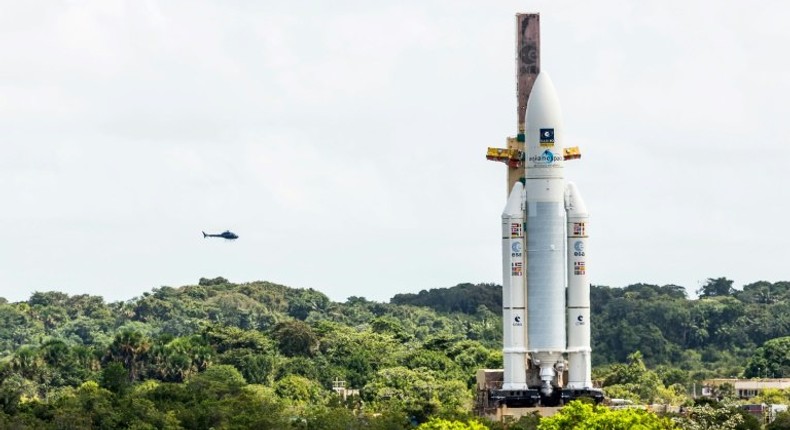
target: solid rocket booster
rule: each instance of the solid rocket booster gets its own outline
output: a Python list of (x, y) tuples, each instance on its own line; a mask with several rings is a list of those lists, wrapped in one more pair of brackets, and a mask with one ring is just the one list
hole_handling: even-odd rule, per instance
[(525, 307), (524, 222), (524, 188), (521, 182), (515, 182), (502, 215), (503, 295), (503, 341), (504, 377), (503, 390), (527, 390), (526, 373), (526, 342), (525, 331), (527, 324), (525, 317)]
[(589, 226), (587, 209), (574, 183), (568, 183), (565, 197), (567, 216), (567, 255), (568, 285), (567, 292), (568, 308), (567, 312), (568, 342), (568, 388), (581, 390), (592, 388), (591, 374), (590, 289), (589, 278), (587, 274), (587, 255), (589, 251), (587, 246), (588, 230)]
[(562, 123), (560, 105), (550, 78), (545, 72), (541, 72), (535, 82), (528, 103), (526, 119), (526, 177), (525, 181), (526, 199), (527, 269), (527, 298), (528, 348), (534, 364), (540, 369), (541, 393), (550, 397), (555, 387), (557, 371), (561, 369), (566, 348), (565, 269), (565, 184), (563, 172)]

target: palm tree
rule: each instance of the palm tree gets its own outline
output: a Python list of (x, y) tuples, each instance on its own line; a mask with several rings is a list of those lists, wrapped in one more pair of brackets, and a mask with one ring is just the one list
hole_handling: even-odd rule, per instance
[(122, 362), (129, 372), (129, 378), (130, 382), (136, 381), (140, 364), (151, 347), (151, 341), (137, 330), (126, 330), (116, 335), (108, 353), (112, 359)]
[(38, 369), (42, 367), (43, 363), (42, 359), (37, 348), (32, 346), (21, 346), (15, 353), (11, 361), (11, 368), (27, 378), (31, 379)]

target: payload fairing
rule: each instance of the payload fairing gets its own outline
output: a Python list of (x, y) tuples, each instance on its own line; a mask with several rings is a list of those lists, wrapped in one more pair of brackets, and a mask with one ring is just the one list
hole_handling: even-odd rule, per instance
[[(549, 76), (541, 71), (534, 84), (527, 104), (524, 164), (526, 168), (524, 183), (518, 182), (512, 188), (502, 218), (503, 228), (503, 330), (504, 379), (500, 397), (528, 404), (554, 404), (583, 395), (601, 399), (601, 391), (593, 388), (591, 380), (590, 315), (587, 236), (589, 227), (586, 207), (575, 185), (564, 180), (562, 115), (556, 92)], [(567, 369), (567, 381), (562, 377)]]

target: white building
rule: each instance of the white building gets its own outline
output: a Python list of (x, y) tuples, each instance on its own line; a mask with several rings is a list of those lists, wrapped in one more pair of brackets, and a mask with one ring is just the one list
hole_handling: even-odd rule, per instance
[(764, 389), (776, 389), (781, 390), (790, 389), (790, 378), (731, 379), (722, 378), (720, 379), (711, 379), (703, 381), (702, 396), (713, 396), (722, 384), (729, 384), (733, 386), (737, 397), (741, 399), (749, 399), (757, 396), (761, 394)]

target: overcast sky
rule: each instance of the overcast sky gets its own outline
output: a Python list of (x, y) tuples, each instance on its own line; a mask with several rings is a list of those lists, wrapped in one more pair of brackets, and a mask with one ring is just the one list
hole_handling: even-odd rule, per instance
[[(542, 68), (551, 74), (563, 107), (566, 145), (579, 145), (584, 158), (566, 165), (566, 176), (577, 183), (591, 213), (590, 274), (593, 283), (616, 287), (638, 282), (683, 285), (693, 292), (708, 277), (728, 276), (738, 286), (760, 280), (788, 280), (789, 137), (790, 4), (784, 1), (449, 1), (155, 1), (0, 1), (0, 295), (16, 302), (37, 291), (98, 294), (111, 301), (130, 299), (156, 287), (195, 284), (200, 277), (223, 276), (235, 282), (262, 280), (322, 291), (336, 301), (355, 295), (383, 301), (396, 294), (471, 282), (501, 283), (500, 217), (506, 198), (504, 165), (486, 161), (485, 150), (515, 133), (515, 12), (541, 12)], [(227, 228), (242, 236), (236, 242), (203, 238), (200, 231), (221, 232)]]

